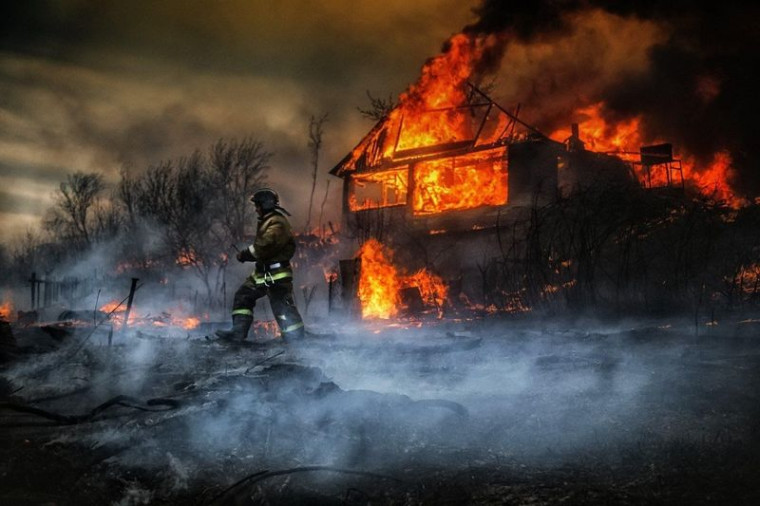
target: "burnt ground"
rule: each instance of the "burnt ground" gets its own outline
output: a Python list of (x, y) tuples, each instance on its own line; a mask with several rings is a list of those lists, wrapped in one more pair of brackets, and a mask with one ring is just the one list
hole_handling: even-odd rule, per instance
[(546, 504), (760, 504), (760, 320), (744, 317), (707, 327), (679, 318), (609, 322), (508, 317), (466, 322), (437, 322), (410, 329), (352, 323), (314, 323), (308, 340), (293, 348), (265, 338), (238, 347), (208, 342), (201, 333), (117, 333), (109, 347), (104, 328), (71, 328), (47, 333), (36, 327), (12, 327), (17, 346), (0, 369), (0, 503), (9, 505), (268, 504), (386, 504), (390, 505), (491, 504), (539, 505)]

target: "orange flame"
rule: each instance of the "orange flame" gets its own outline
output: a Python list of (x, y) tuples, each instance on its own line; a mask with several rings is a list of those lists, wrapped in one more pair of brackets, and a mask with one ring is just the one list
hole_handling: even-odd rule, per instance
[(126, 311), (126, 306), (118, 301), (116, 300), (112, 300), (99, 308), (99, 310), (106, 313), (110, 313), (119, 311), (123, 312)]
[(325, 282), (329, 283), (333, 283), (337, 281), (338, 279), (338, 272), (334, 270), (330, 270), (325, 268), (323, 268), (323, 273), (325, 280)]
[(398, 146), (391, 142), (386, 143), (384, 153), (386, 157), (391, 156), (394, 148), (402, 150), (459, 141), (472, 138), (474, 133), (470, 131), (471, 122), (465, 121), (466, 116), (454, 109), (465, 104), (467, 99), (464, 85), (473, 73), (474, 68), (485, 52), (499, 44), (500, 40), (498, 36), (476, 37), (460, 33), (449, 38), (447, 51), (428, 61), (423, 67), (420, 78), (400, 96), (400, 105), (389, 114), (389, 119), (397, 130), (403, 128), (398, 138)]
[(410, 276), (404, 278), (403, 283), (406, 286), (416, 286), (419, 290), (423, 301), (428, 305), (441, 309), (446, 301), (448, 293), (448, 288), (442, 278), (429, 272), (425, 269), (421, 269)]
[(732, 157), (728, 151), (722, 151), (715, 154), (710, 164), (705, 168), (701, 170), (696, 170), (697, 164), (691, 160), (684, 166), (684, 178), (688, 180), (703, 194), (726, 202), (734, 208), (742, 207), (748, 204), (745, 200), (735, 195), (730, 185), (734, 175), (734, 171)]
[(197, 328), (201, 322), (200, 318), (196, 317), (186, 317), (188, 318), (178, 320), (179, 325), (183, 328), (189, 330)]
[[(614, 123), (608, 123), (602, 116), (603, 103), (598, 103), (578, 109), (573, 116), (581, 119), (581, 135), (587, 149), (599, 152), (637, 152), (643, 141), (639, 135), (641, 118), (635, 117)], [(570, 137), (571, 133), (568, 129), (558, 129), (549, 136), (563, 142)]]
[[(348, 203), (351, 211), (382, 207), (408, 205), (415, 215), (426, 215), (451, 210), (469, 209), (487, 205), (501, 205), (507, 202), (506, 149), (494, 143), (502, 139), (509, 123), (507, 115), (475, 97), (481, 97), (466, 85), (485, 53), (500, 47), (501, 36), (473, 36), (460, 33), (449, 39), (445, 52), (429, 60), (423, 67), (420, 78), (399, 97), (399, 103), (352, 152), (345, 166), (380, 170), (353, 172)], [(480, 152), (461, 156), (462, 149), (481, 148)], [(419, 156), (438, 157), (437, 161), (420, 161)]]
[[(581, 129), (581, 136), (586, 148), (595, 151), (617, 154), (625, 160), (635, 162), (640, 148), (643, 144), (652, 144), (663, 143), (662, 139), (644, 139), (641, 134), (641, 115), (614, 123), (606, 120), (602, 114), (604, 103), (597, 103), (578, 109), (575, 113), (576, 117), (582, 118)], [(735, 195), (731, 185), (734, 172), (731, 155), (728, 151), (722, 151), (715, 154), (711, 163), (706, 167), (699, 167), (693, 157), (686, 155), (682, 166), (684, 183), (697, 190), (704, 195), (725, 201), (735, 209), (748, 203)], [(655, 187), (668, 185), (668, 179), (664, 170), (647, 172), (641, 164), (632, 164), (640, 183)], [(558, 129), (549, 136), (556, 140), (565, 141), (571, 135), (567, 129)]]
[(361, 261), (361, 271), (359, 283), (359, 297), (362, 308), (362, 317), (387, 319), (398, 315), (401, 304), (401, 300), (399, 292), (402, 288), (417, 287), (425, 305), (437, 307), (440, 315), (448, 294), (448, 289), (444, 281), (438, 276), (423, 268), (411, 275), (402, 275), (392, 262), (393, 251), (387, 248), (375, 239), (370, 239), (362, 245), (359, 254)]
[[(148, 325), (156, 327), (165, 327), (169, 326), (178, 327), (188, 330), (196, 329), (202, 321), (201, 317), (195, 316), (184, 316), (186, 312), (182, 307), (174, 308), (171, 314), (167, 312), (163, 312), (158, 316), (153, 317), (142, 315), (137, 308), (132, 306), (128, 322), (130, 326), (139, 325)], [(100, 307), (100, 311), (110, 314), (110, 318), (114, 323), (119, 324), (123, 323), (126, 310), (126, 305), (115, 300), (113, 300)], [(208, 315), (204, 315), (204, 319), (208, 320)], [(181, 314), (182, 316), (175, 316), (175, 314)]]
[(407, 167), (399, 169), (369, 173), (361, 176), (355, 176), (352, 180), (354, 190), (349, 197), (349, 206), (352, 211), (396, 205), (405, 203), (407, 198)]
[[(378, 318), (387, 319), (397, 314), (399, 303), (399, 291), (398, 272), (384, 252), (382, 244), (374, 239), (370, 239), (361, 246), (359, 253), (361, 260), (361, 271), (358, 289), (358, 295), (361, 302), (363, 318)], [(388, 250), (388, 256), (392, 255), (392, 251)]]
[(755, 263), (747, 266), (742, 266), (734, 277), (732, 281), (740, 290), (745, 295), (755, 295), (760, 293), (760, 263)]
[(181, 250), (175, 262), (176, 264), (182, 267), (186, 267), (198, 263), (198, 259), (196, 253), (191, 249), (187, 250)]
[(417, 165), (414, 172), (415, 186), (413, 208), (416, 215), (439, 213), (444, 211), (469, 209), (487, 205), (501, 205), (506, 203), (508, 194), (506, 164), (504, 160), (505, 148), (500, 148), (486, 153), (476, 153), (460, 157), (424, 162)]
[(14, 321), (13, 318), (14, 312), (14, 308), (13, 304), (11, 300), (6, 300), (0, 304), (0, 319), (9, 322)]

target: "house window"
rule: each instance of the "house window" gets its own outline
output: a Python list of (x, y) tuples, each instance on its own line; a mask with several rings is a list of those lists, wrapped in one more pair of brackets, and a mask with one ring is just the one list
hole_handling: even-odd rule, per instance
[(413, 215), (425, 215), (438, 213), (450, 210), (459, 210), (506, 204), (508, 198), (506, 149), (502, 147), (494, 149), (417, 163), (413, 169), (414, 184), (413, 201)]
[(383, 171), (355, 174), (351, 176), (349, 190), (349, 209), (354, 212), (367, 209), (405, 205), (407, 201), (408, 175), (408, 165), (401, 168)]

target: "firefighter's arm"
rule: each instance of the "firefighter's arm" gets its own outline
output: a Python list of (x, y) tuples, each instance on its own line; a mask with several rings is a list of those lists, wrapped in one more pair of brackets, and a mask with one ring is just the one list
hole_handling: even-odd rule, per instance
[(246, 262), (251, 261), (251, 262), (256, 260), (256, 254), (254, 245), (250, 245), (249, 247), (242, 250), (238, 251), (236, 257), (239, 262)]

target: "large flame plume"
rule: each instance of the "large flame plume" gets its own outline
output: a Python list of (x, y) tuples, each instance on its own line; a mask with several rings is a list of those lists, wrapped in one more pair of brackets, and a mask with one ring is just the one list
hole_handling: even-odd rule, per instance
[[(756, 45), (743, 43), (743, 38), (755, 30), (731, 30), (731, 25), (744, 26), (746, 15), (742, 10), (728, 7), (718, 15), (699, 8), (689, 10), (689, 23), (682, 22), (686, 14), (674, 4), (651, 7), (611, 2), (539, 2), (524, 6), (494, 0), (484, 0), (475, 11), (481, 18), (446, 41), (442, 53), (426, 62), (417, 81), (399, 96), (399, 105), (389, 113), (370, 150), (361, 144), (351, 153), (355, 162), (370, 154), (369, 166), (398, 153), (472, 138), (471, 123), (458, 113), (468, 100), (466, 83), (481, 84), (485, 78), (494, 78), (488, 91), (501, 103), (521, 106), (527, 120), (555, 140), (564, 141), (570, 123), (579, 123), (587, 149), (626, 156), (649, 144), (672, 143), (681, 164), (684, 186), (737, 207), (750, 202), (760, 191), (760, 178), (756, 174), (757, 151), (747, 134), (754, 122), (747, 108), (739, 104), (752, 102), (751, 87), (739, 87), (746, 79), (745, 66), (735, 64)], [(425, 214), (461, 207), (436, 205), (436, 191), (423, 205), (414, 194), (414, 213)], [(641, 165), (633, 165), (641, 182), (654, 186), (671, 183), (664, 174), (644, 173)], [(420, 182), (394, 179), (391, 185), (401, 194)], [(431, 170), (415, 177), (431, 188), (428, 179), (441, 171)], [(371, 208), (369, 202), (353, 202), (352, 210)], [(695, 37), (708, 29), (723, 37)], [(445, 188), (442, 177), (432, 183), (439, 189)], [(461, 209), (477, 206), (468, 200)]]
[(387, 142), (385, 148), (385, 156), (391, 156), (393, 149), (403, 150), (447, 143), (472, 138), (471, 124), (457, 108), (464, 105), (467, 100), (465, 84), (472, 78), (480, 61), (502, 45), (499, 35), (475, 37), (460, 33), (449, 39), (445, 52), (427, 62), (423, 67), (420, 78), (403, 93), (399, 96), (399, 105), (389, 115), (389, 121), (394, 125), (394, 129), (402, 129), (398, 135), (398, 144)]
[(361, 260), (361, 270), (358, 288), (358, 294), (361, 305), (362, 317), (368, 318), (388, 319), (399, 315), (402, 305), (400, 290), (404, 288), (413, 287), (417, 288), (424, 303), (429, 306), (437, 309), (439, 315), (446, 301), (448, 290), (443, 280), (438, 276), (423, 268), (410, 275), (404, 273), (393, 264), (393, 250), (382, 245), (378, 240), (373, 238), (368, 240), (361, 246), (358, 255)]
[[(573, 116), (582, 119), (581, 139), (585, 144), (586, 148), (594, 151), (609, 153), (632, 162), (638, 161), (640, 147), (644, 144), (657, 144), (665, 142), (665, 139), (655, 138), (643, 139), (641, 132), (642, 117), (638, 116), (618, 121), (606, 121), (603, 116), (604, 104), (596, 103), (578, 110)], [(683, 162), (683, 177), (684, 183), (704, 195), (715, 199), (724, 201), (733, 207), (739, 207), (747, 204), (747, 200), (737, 196), (730, 184), (736, 176), (730, 153), (724, 150), (714, 153), (711, 161), (701, 164), (692, 156), (687, 155)], [(665, 186), (669, 184), (664, 170), (647, 172), (641, 164), (633, 163), (631, 165), (642, 185)], [(557, 129), (549, 136), (555, 140), (563, 141), (571, 135), (570, 129)]]

